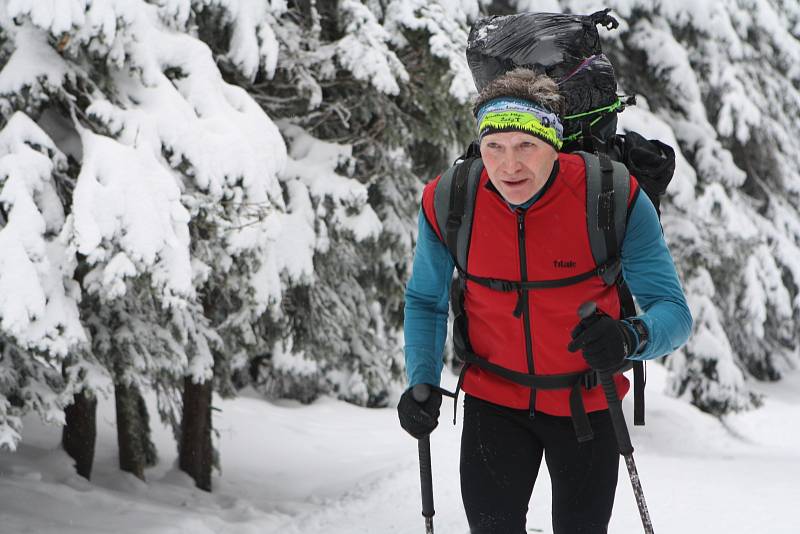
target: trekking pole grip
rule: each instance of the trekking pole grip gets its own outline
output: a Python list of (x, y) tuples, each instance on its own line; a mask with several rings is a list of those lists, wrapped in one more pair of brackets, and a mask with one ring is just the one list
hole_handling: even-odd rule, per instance
[[(632, 454), (633, 448), (626, 422), (625, 421), (621, 401), (618, 395), (612, 372), (606, 371), (597, 371), (602, 385), (609, 408), (609, 412), (617, 441), (620, 454), (624, 456)], [(580, 319), (585, 319), (595, 314), (602, 313), (598, 311), (596, 303), (592, 301), (587, 301), (580, 306), (578, 312)]]
[[(430, 448), (430, 437), (426, 436), (418, 440), (418, 446), (420, 470), (421, 493), (422, 503), (422, 515), (427, 519), (431, 518), (435, 515), (433, 499), (431, 459)], [(430, 393), (430, 386), (427, 384), (418, 384), (412, 388), (412, 397), (419, 403), (423, 403), (428, 400)]]

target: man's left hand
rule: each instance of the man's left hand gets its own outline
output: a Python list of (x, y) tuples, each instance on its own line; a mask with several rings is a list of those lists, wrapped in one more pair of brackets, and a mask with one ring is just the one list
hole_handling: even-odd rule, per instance
[(569, 352), (575, 352), (582, 349), (584, 358), (590, 367), (601, 372), (606, 372), (615, 370), (622, 365), (625, 358), (633, 352), (635, 343), (633, 334), (627, 326), (605, 314), (596, 313), (580, 321), (571, 334), (572, 340), (568, 346)]

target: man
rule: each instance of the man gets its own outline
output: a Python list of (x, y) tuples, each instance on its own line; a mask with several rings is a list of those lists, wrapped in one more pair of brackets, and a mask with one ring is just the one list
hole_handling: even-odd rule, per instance
[[(503, 368), (515, 376), (583, 375), (594, 370), (608, 373), (620, 370), (628, 360), (657, 358), (678, 349), (687, 339), (693, 322), (654, 208), (633, 177), (622, 177), (630, 183), (626, 230), (620, 246), (623, 277), (644, 313), (621, 319), (619, 286), (597, 275), (581, 278), (578, 274), (600, 270), (593, 257), (587, 226), (587, 192), (585, 164), (581, 155), (559, 154), (563, 131), (558, 115), (563, 104), (555, 82), (530, 70), (517, 69), (494, 80), (479, 94), (475, 107), (484, 170), (477, 185), (466, 265), (458, 265), (461, 278), (466, 344), (481, 365), (469, 364), (462, 376), (465, 395), (460, 471), (463, 503), (472, 534), (524, 534), (528, 504), (543, 456), (552, 479), (552, 520), (555, 534), (606, 534), (617, 484), (619, 454), (602, 388), (579, 385), (557, 389), (522, 385), (491, 370)], [(416, 403), (408, 388), (397, 407), (402, 427), (419, 439), (437, 427), (442, 394), (438, 391), (446, 333), (450, 284), (456, 260), (448, 251), (437, 215), (435, 192), (441, 176), (425, 187), (412, 275), (407, 287), (405, 313), (406, 364), (409, 386), (426, 383), (435, 387), (426, 403)], [(569, 285), (538, 289), (523, 289), (522, 282), (571, 278), (580, 280)], [(490, 279), (516, 281), (516, 291), (501, 291), (477, 282)], [(601, 312), (579, 321), (577, 308), (586, 301), (594, 301)], [(614, 375), (619, 395), (624, 395), (630, 385), (620, 373)], [(579, 410), (591, 431), (581, 430)]]

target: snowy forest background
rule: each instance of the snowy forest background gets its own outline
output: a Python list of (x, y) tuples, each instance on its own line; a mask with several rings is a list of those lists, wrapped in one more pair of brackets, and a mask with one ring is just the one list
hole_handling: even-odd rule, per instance
[[(251, 385), (266, 398), (309, 402), (328, 394), (362, 406), (383, 407), (403, 384), (402, 293), (410, 271), (421, 188), (457, 156), (474, 134), (469, 102), (475, 91), (464, 53), (470, 24), (482, 15), (529, 11), (590, 13), (609, 6), (622, 25), (615, 31), (601, 30), (604, 50), (616, 68), (621, 92), (638, 96), (638, 106), (620, 114), (620, 126), (672, 145), (678, 156), (676, 173), (662, 207), (664, 231), (689, 296), (696, 327), (687, 347), (665, 359), (670, 393), (714, 415), (758, 408), (757, 381), (777, 381), (800, 362), (800, 25), (800, 2), (787, 0), (611, 0), (605, 1), (343, 0), (1, 0), (0, 11), (0, 447), (15, 449), (23, 439), (22, 417), (30, 413), (64, 425), (63, 441), (84, 476), (89, 477), (98, 396), (114, 397), (122, 469), (141, 477), (158, 455), (148, 435), (152, 415), (172, 425), (184, 469), (200, 487), (210, 488), (209, 464), (200, 460), (214, 455), (211, 392), (226, 398)], [(156, 393), (159, 414), (149, 414), (142, 396)]]

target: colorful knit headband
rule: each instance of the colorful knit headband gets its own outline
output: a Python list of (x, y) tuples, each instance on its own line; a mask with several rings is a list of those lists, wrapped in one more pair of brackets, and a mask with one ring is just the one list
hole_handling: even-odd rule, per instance
[(478, 110), (477, 119), (480, 139), (489, 134), (510, 131), (520, 131), (534, 136), (548, 143), (558, 151), (563, 146), (563, 127), (557, 115), (543, 107), (527, 100), (503, 97), (489, 101)]

